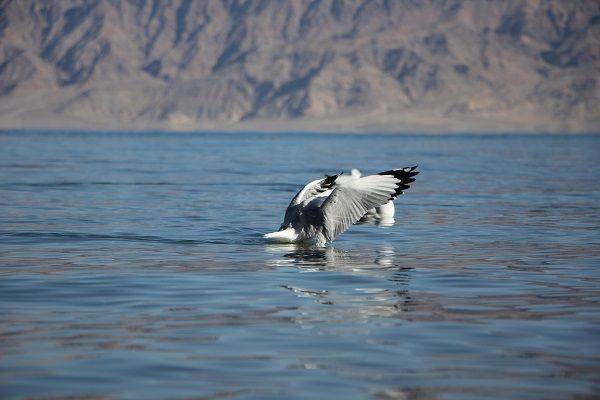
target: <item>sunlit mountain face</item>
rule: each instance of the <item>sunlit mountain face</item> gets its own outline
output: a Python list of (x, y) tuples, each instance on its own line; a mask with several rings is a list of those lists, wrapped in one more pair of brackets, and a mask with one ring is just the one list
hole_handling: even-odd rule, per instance
[(0, 127), (55, 127), (235, 130), (412, 131), (589, 131), (597, 128), (600, 117), (599, 89), (596, 75), (600, 65), (600, 14), (598, 1), (499, 1), (495, 2), (351, 0), (282, 1), (31, 1), (20, 0), (0, 3)]

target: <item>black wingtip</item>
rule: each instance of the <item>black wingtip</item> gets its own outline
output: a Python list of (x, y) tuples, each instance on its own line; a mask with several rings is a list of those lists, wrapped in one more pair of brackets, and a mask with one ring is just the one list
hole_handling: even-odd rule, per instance
[(417, 165), (414, 166), (381, 172), (380, 171), (379, 175), (390, 175), (399, 180), (396, 191), (390, 198), (392, 200), (399, 196), (399, 195), (403, 194), (403, 191), (409, 188), (411, 183), (415, 181), (414, 176), (418, 175), (420, 171), (416, 171)]
[(341, 173), (340, 174), (332, 175), (324, 175), (326, 176), (325, 180), (321, 183), (321, 187), (326, 188), (331, 188), (335, 182), (335, 181)]

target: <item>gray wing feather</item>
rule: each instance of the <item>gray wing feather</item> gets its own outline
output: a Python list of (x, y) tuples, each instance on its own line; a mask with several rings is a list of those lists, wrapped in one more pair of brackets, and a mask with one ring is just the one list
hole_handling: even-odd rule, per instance
[(296, 205), (301, 203), (305, 200), (310, 198), (318, 194), (321, 188), (321, 184), (325, 179), (319, 179), (311, 182), (304, 186), (294, 197), (290, 202), (290, 206)]
[(392, 197), (398, 187), (400, 180), (390, 175), (373, 175), (345, 182), (338, 185), (324, 202), (322, 206), (323, 228), (323, 233), (327, 241), (331, 241), (338, 235), (344, 231), (351, 225), (356, 222), (367, 213), (369, 209), (383, 205)]
[(304, 188), (299, 191), (290, 203), (289, 207), (302, 203), (302, 202), (327, 191), (331, 189), (339, 176), (339, 174), (337, 175), (326, 176), (326, 178), (318, 179), (311, 182), (304, 186)]

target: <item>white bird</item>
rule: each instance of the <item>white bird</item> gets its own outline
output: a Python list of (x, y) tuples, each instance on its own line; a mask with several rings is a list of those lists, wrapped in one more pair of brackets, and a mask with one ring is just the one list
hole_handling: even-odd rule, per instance
[(279, 230), (262, 236), (267, 240), (282, 243), (302, 243), (323, 246), (327, 243), (331, 242), (340, 234), (362, 218), (372, 209), (380, 208), (403, 193), (415, 179), (413, 177), (419, 173), (415, 167), (410, 167), (385, 171), (378, 174), (363, 177), (354, 173), (349, 177), (340, 177), (341, 174), (329, 176), (311, 182), (298, 192), (289, 205), (285, 213), (284, 220)]

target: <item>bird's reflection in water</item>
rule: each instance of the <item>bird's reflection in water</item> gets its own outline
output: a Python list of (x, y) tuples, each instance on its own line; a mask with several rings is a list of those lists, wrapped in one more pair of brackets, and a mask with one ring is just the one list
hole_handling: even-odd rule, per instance
[(295, 322), (302, 324), (309, 324), (321, 321), (342, 319), (360, 321), (383, 317), (396, 317), (408, 310), (412, 300), (408, 288), (411, 268), (399, 265), (394, 247), (389, 244), (381, 244), (375, 247), (366, 246), (356, 249), (343, 251), (332, 247), (322, 248), (309, 248), (296, 245), (277, 245), (271, 244), (266, 246), (266, 251), (274, 257), (268, 262), (271, 267), (290, 267), (297, 268), (302, 272), (329, 272), (315, 283), (315, 279), (305, 279), (301, 276), (292, 276), (281, 286), (301, 298), (312, 298), (315, 302), (334, 307), (332, 308), (315, 310), (310, 313), (304, 313)]
[(375, 264), (380, 266), (390, 268), (394, 266), (395, 258), (395, 252), (393, 246), (389, 245), (383, 245), (375, 249), (376, 257), (374, 260)]
[(354, 270), (371, 269), (390, 268), (394, 266), (395, 258), (395, 252), (393, 246), (389, 245), (382, 245), (375, 248), (344, 251), (331, 247), (320, 248), (312, 247), (306, 247), (294, 244), (266, 244), (266, 251), (275, 257), (268, 261), (268, 265), (272, 267), (293, 266), (304, 269), (335, 270), (351, 271)]
[(395, 253), (394, 246), (387, 244), (380, 245), (374, 248), (366, 248), (342, 251), (332, 247), (319, 248), (317, 247), (306, 247), (295, 244), (266, 244), (265, 250), (275, 257), (266, 263), (272, 267), (292, 266), (303, 269), (353, 271), (362, 270), (375, 270), (388, 269), (396, 267)]
[(312, 247), (307, 247), (297, 244), (266, 244), (265, 250), (276, 257), (266, 262), (270, 267), (276, 267), (293, 266), (301, 268), (324, 269), (334, 264), (336, 259), (343, 256), (343, 252), (338, 251), (331, 247), (320, 248)]

